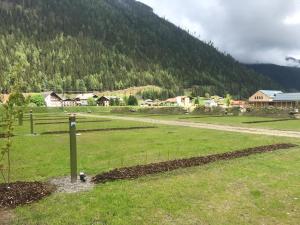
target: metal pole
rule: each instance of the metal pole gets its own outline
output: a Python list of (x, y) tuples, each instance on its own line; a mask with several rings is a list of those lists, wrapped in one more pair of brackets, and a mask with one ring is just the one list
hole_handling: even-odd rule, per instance
[(69, 117), (70, 141), (70, 158), (71, 176), (71, 181), (72, 183), (76, 183), (77, 181), (77, 154), (76, 135), (76, 118), (74, 114)]
[(31, 134), (33, 135), (34, 134), (33, 121), (33, 113), (31, 109), (30, 111), (30, 122)]

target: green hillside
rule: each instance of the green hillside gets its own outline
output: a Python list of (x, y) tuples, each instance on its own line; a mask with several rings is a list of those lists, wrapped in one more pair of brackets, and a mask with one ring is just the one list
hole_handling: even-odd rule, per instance
[(280, 83), (283, 88), (288, 91), (300, 91), (300, 68), (298, 67), (293, 67), (283, 66), (271, 64), (249, 64), (248, 67), (252, 69), (256, 72), (264, 75), (267, 76), (271, 79), (278, 83)]
[(134, 86), (156, 85), (168, 90), (170, 95), (183, 93), (183, 88), (191, 88), (196, 95), (207, 93), (223, 95), (228, 92), (235, 95), (248, 97), (249, 94), (261, 88), (271, 88), (276, 86), (269, 78), (259, 75), (240, 64), (229, 55), (225, 55), (216, 50), (211, 43), (203, 43), (186, 32), (154, 14), (151, 8), (133, 0), (0, 0), (0, 92), (9, 92), (10, 84), (14, 82), (11, 78), (15, 68), (21, 61), (24, 69), (19, 75), (23, 82), (23, 90), (28, 92), (48, 90), (63, 91), (75, 91), (97, 90), (101, 91), (121, 89)]

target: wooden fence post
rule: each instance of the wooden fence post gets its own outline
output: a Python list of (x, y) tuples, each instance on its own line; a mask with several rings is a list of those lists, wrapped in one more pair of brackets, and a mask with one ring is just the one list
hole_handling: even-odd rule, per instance
[(71, 183), (76, 183), (77, 181), (77, 152), (76, 133), (76, 118), (74, 114), (69, 117), (70, 142), (70, 158), (71, 176)]
[(30, 128), (32, 136), (34, 133), (33, 120), (33, 112), (34, 111), (30, 110)]

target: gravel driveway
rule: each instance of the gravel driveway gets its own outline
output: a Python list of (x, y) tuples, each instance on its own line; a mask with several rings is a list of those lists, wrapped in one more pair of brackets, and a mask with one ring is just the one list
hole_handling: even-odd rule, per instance
[(241, 133), (254, 134), (285, 137), (300, 138), (300, 132), (294, 131), (287, 131), (271, 129), (255, 128), (240, 127), (234, 126), (222, 125), (218, 125), (203, 123), (187, 122), (171, 120), (166, 120), (146, 118), (130, 117), (123, 116), (101, 115), (85, 114), (79, 113), (81, 114), (76, 114), (79, 116), (93, 118), (106, 118), (110, 119), (119, 120), (131, 121), (148, 123), (175, 126), (179, 126), (196, 128), (216, 130)]

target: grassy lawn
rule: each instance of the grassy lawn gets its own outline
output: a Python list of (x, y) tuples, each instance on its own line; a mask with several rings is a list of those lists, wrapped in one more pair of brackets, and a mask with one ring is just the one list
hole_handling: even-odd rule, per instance
[[(15, 209), (16, 217), (14, 224), (196, 224), (299, 224), (300, 218), (300, 178), (299, 174), (300, 166), (300, 147), (293, 149), (258, 155), (240, 159), (215, 163), (201, 167), (179, 170), (163, 174), (150, 176), (131, 181), (120, 181), (97, 186), (90, 192), (74, 194), (55, 194), (37, 203)], [(206, 155), (242, 149), (249, 147), (285, 142), (300, 144), (300, 140), (294, 139), (241, 134), (181, 127), (155, 125), (152, 129), (104, 131), (99, 132), (83, 133), (77, 137), (79, 162), (77, 166), (88, 174), (93, 175), (113, 168), (194, 156)], [(15, 133), (19, 135), (14, 137), (13, 162), (13, 180), (40, 181), (45, 181), (53, 177), (67, 176), (69, 172), (69, 139), (67, 134), (28, 136), (29, 128), (29, 122), (25, 121), (23, 128), (17, 127)], [(149, 124), (123, 121), (109, 121), (97, 123), (83, 123), (87, 119), (79, 118), (78, 129), (113, 128), (119, 128), (143, 126), (149, 126)], [(35, 132), (68, 130), (68, 124), (59, 124), (54, 122), (67, 121), (63, 117), (56, 120), (38, 121), (53, 123), (48, 125), (35, 125)], [(46, 118), (44, 113), (43, 117), (38, 115), (35, 117)]]

